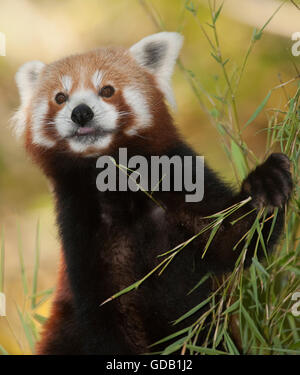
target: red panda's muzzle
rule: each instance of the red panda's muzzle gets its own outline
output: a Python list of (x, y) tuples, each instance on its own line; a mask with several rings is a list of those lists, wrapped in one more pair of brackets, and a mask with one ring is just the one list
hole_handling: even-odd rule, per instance
[(90, 107), (88, 105), (84, 104), (80, 104), (73, 109), (71, 116), (72, 121), (78, 125), (83, 127), (84, 126), (90, 121), (94, 118), (94, 113)]

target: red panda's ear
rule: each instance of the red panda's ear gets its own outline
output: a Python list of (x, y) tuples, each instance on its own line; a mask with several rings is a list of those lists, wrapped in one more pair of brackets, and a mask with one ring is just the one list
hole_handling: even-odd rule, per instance
[(45, 64), (39, 61), (32, 61), (24, 64), (17, 72), (15, 77), (21, 99), (22, 105), (26, 105), (30, 100), (32, 96), (36, 83), (41, 72), (45, 65)]
[(130, 48), (130, 52), (131, 54), (139, 64), (151, 72), (156, 77), (161, 89), (165, 95), (166, 99), (174, 106), (175, 102), (170, 84), (170, 81), (176, 61), (183, 43), (183, 37), (181, 34), (174, 32), (163, 32), (151, 35), (144, 38)]
[(15, 76), (16, 82), (18, 87), (21, 100), (21, 104), (18, 110), (13, 117), (11, 121), (16, 134), (19, 138), (23, 134), (26, 124), (26, 110), (30, 101), (32, 97), (33, 92), (40, 73), (43, 68), (46, 65), (39, 61), (33, 61), (25, 64), (19, 69)]

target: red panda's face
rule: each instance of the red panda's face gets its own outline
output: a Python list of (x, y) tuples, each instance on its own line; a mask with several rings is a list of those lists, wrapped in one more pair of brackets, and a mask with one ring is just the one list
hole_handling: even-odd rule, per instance
[(123, 147), (122, 141), (137, 137), (142, 137), (154, 126), (157, 113), (165, 98), (172, 103), (173, 97), (169, 82), (175, 61), (182, 43), (181, 35), (174, 33), (160, 33), (147, 37), (128, 50), (120, 48), (103, 48), (85, 54), (71, 56), (57, 62), (47, 65), (36, 61), (25, 64), (18, 72), (16, 78), (20, 93), (22, 104), (16, 116), (17, 122), (17, 132), (24, 133), (31, 144), (42, 149), (50, 149), (67, 152), (86, 157), (109, 153), (113, 147)]

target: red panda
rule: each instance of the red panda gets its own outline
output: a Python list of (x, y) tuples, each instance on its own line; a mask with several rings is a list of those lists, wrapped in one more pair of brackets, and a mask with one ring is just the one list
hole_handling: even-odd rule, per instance
[[(26, 150), (53, 184), (58, 228), (62, 246), (62, 257), (56, 294), (51, 313), (36, 349), (37, 354), (141, 354), (151, 351), (149, 345), (181, 328), (172, 326), (171, 322), (207, 297), (212, 287), (209, 279), (192, 293), (187, 294), (207, 272), (223, 273), (233, 268), (243, 244), (240, 240), (250, 228), (256, 216), (255, 212), (245, 215), (257, 207), (280, 208), (274, 229), (269, 237), (271, 221), (266, 222), (263, 228), (263, 235), (268, 241), (269, 250), (276, 244), (283, 225), (283, 207), (293, 190), (288, 158), (282, 154), (273, 154), (247, 177), (238, 193), (222, 181), (206, 163), (204, 171), (204, 199), (196, 203), (185, 203), (184, 191), (154, 192), (155, 202), (142, 192), (122, 191), (99, 192), (96, 187), (97, 170), (96, 161), (99, 156), (108, 155), (117, 158), (118, 148), (126, 148), (131, 156), (173, 155), (196, 157), (195, 153), (183, 140), (173, 123), (167, 103), (175, 105), (170, 78), (183, 41), (181, 34), (171, 32), (163, 32), (146, 37), (130, 48), (110, 47), (67, 57), (50, 64), (34, 61), (23, 65), (15, 76), (22, 103), (16, 115), (16, 133), (24, 138)], [(227, 219), (221, 224), (205, 256), (201, 257), (208, 235), (199, 236), (178, 254), (159, 277), (154, 275), (145, 281), (140, 288), (101, 306), (104, 300), (143, 277), (159, 263), (158, 255), (195, 235), (208, 223), (206, 217), (250, 196), (251, 200), (232, 216), (241, 217), (233, 226)], [(251, 261), (257, 240), (254, 236), (248, 245), (246, 264)], [(238, 242), (237, 251), (232, 250)]]

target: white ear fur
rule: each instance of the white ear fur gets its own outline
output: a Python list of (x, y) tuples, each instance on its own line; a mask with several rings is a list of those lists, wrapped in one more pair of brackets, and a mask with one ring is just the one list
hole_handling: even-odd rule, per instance
[(15, 77), (21, 99), (22, 105), (27, 104), (31, 98), (32, 94), (33, 94), (34, 88), (40, 73), (43, 68), (45, 64), (39, 61), (32, 61), (24, 64), (18, 71)]
[(131, 54), (139, 64), (149, 70), (156, 77), (160, 87), (166, 98), (174, 108), (176, 105), (171, 87), (170, 82), (176, 61), (183, 43), (183, 36), (175, 32), (161, 32), (146, 37), (141, 40), (130, 48), (130, 52)]
[(26, 125), (26, 109), (29, 103), (33, 93), (39, 75), (45, 64), (39, 61), (32, 61), (27, 63), (26, 63), (20, 68), (16, 74), (15, 79), (18, 87), (21, 100), (21, 105), (18, 110), (15, 114), (12, 119), (12, 124), (16, 134), (19, 138), (23, 133), (25, 129)]

